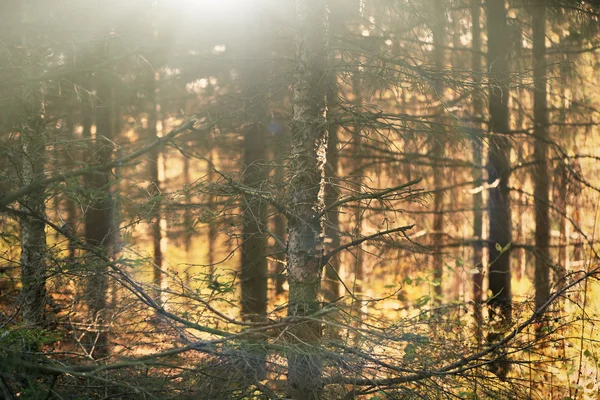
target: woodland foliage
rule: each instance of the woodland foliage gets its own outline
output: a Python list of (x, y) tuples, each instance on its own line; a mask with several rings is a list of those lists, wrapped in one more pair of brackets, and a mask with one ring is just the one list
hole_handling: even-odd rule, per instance
[(0, 152), (0, 398), (6, 399), (539, 399), (595, 399), (600, 397), (598, 320), (600, 302), (598, 236), (600, 116), (600, 7), (594, 1), (528, 0), (306, 0), (284, 1), (135, 0), (127, 1), (24, 0), (0, 2)]

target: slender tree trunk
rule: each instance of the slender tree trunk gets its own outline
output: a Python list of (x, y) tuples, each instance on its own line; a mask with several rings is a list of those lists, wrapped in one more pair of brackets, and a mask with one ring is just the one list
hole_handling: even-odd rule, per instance
[[(148, 191), (153, 198), (151, 199), (152, 207), (149, 214), (149, 219), (153, 248), (153, 285), (155, 289), (154, 299), (160, 306), (164, 303), (163, 299), (164, 279), (163, 274), (165, 263), (165, 256), (167, 244), (166, 229), (167, 222), (163, 215), (162, 189), (164, 180), (164, 155), (159, 147), (155, 147), (148, 155), (148, 171), (150, 178), (150, 186)], [(152, 73), (148, 86), (150, 102), (148, 122), (148, 134), (149, 140), (153, 141), (162, 136), (162, 132), (157, 131), (157, 127), (159, 119), (158, 111), (159, 107), (156, 97), (157, 93), (156, 82), (158, 78), (158, 73)]]
[[(435, 252), (433, 256), (434, 286), (435, 302), (441, 303), (443, 295), (443, 288), (442, 284), (443, 276), (443, 255), (442, 251), (444, 234), (444, 217), (443, 213), (444, 199), (444, 192), (440, 189), (444, 184), (443, 168), (439, 165), (440, 161), (444, 156), (445, 142), (445, 132), (441, 128), (433, 138), (432, 155), (434, 159), (433, 164), (434, 194), (433, 237), (433, 248)], [(438, 0), (433, 2), (433, 8), (435, 19), (433, 26), (434, 58), (435, 67), (440, 71), (444, 69), (444, 50), (445, 42), (446, 10), (443, 1)], [(440, 78), (435, 86), (436, 91), (441, 103), (437, 122), (441, 124), (443, 120), (443, 116), (445, 112), (444, 105), (444, 89), (443, 78)]]
[(488, 0), (487, 5), (489, 85), (490, 130), (492, 135), (489, 141), (489, 147), (487, 167), (489, 190), (488, 210), (489, 214), (489, 286), (492, 296), (489, 301), (491, 307), (490, 311), (493, 317), (497, 316), (501, 317), (503, 323), (510, 324), (512, 315), (511, 292), (510, 246), (512, 240), (512, 230), (510, 202), (508, 183), (510, 172), (510, 143), (506, 135), (510, 131), (508, 102), (509, 96), (508, 43), (507, 13), (504, 0)]
[[(483, 162), (482, 154), (483, 148), (481, 134), (481, 122), (483, 118), (483, 108), (482, 93), (480, 89), (481, 85), (482, 59), (479, 54), (481, 50), (481, 29), (480, 25), (481, 13), (481, 0), (471, 0), (472, 24), (472, 48), (473, 52), (472, 59), (473, 80), (474, 84), (473, 99), (474, 125), (472, 141), (473, 160), (474, 166), (471, 172), (472, 179), (477, 187), (482, 185), (483, 173), (481, 166)], [(477, 271), (473, 276), (473, 288), (474, 316), (476, 327), (476, 335), (477, 343), (481, 343), (483, 337), (482, 332), (483, 317), (481, 308), (483, 295), (483, 245), (478, 240), (483, 239), (483, 191), (479, 190), (473, 194), (473, 236), (476, 240), (473, 245), (473, 266)]]
[[(288, 315), (292, 317), (303, 317), (316, 313), (320, 308), (318, 296), (321, 278), (323, 249), (323, 218), (321, 214), (324, 207), (324, 168), (326, 160), (327, 137), (325, 116), (326, 108), (326, 53), (328, 12), (324, 0), (297, 0), (296, 5), (296, 69), (294, 78), (290, 173), (291, 172), (289, 206), (294, 213), (287, 223), (289, 236), (287, 265), (290, 287)], [(290, 327), (292, 341), (288, 355), (288, 380), (292, 398), (305, 400), (318, 399), (321, 386), (322, 364), (319, 346), (323, 326), (319, 320), (310, 320)]]
[[(338, 94), (337, 73), (333, 70), (328, 75), (327, 96), (328, 118), (331, 123), (328, 125), (328, 143), (326, 155), (325, 178), (326, 176), (325, 197), (325, 203), (327, 207), (337, 201), (339, 197), (338, 180), (339, 169), (338, 144), (338, 127), (333, 114), (337, 112)], [(323, 293), (325, 300), (332, 302), (340, 298), (340, 261), (337, 255), (330, 259), (325, 268), (325, 278), (323, 282)], [(339, 210), (333, 208), (328, 210), (326, 217), (325, 228), (325, 234), (329, 249), (334, 249), (340, 247), (339, 222)]]
[[(549, 201), (550, 180), (548, 168), (548, 123), (546, 77), (546, 49), (545, 45), (546, 11), (544, 0), (539, 0), (532, 6), (533, 18), (533, 47), (534, 101), (534, 158), (536, 162), (533, 179), (535, 185), (534, 192), (536, 229), (535, 234), (535, 244), (536, 254), (534, 283), (535, 287), (535, 303), (536, 309), (544, 305), (550, 296), (549, 268), (551, 264), (550, 249), (550, 236)], [(539, 336), (544, 333), (538, 328), (535, 333)]]
[[(364, 253), (362, 245), (359, 244), (354, 251), (354, 283), (353, 292), (354, 296), (353, 303), (353, 314), (357, 322), (356, 326), (360, 327), (362, 316), (362, 309), (364, 302), (362, 301), (364, 288)], [(354, 187), (354, 195), (359, 195), (363, 192), (364, 170), (361, 165), (365, 162), (365, 155), (363, 149), (363, 136), (362, 127), (359, 121), (355, 126), (353, 143), (354, 156), (360, 166), (354, 170), (356, 175), (352, 184)], [(360, 71), (358, 69), (353, 71), (352, 80), (352, 89), (354, 96), (354, 105), (357, 113), (362, 112), (362, 91)], [(364, 210), (360, 201), (357, 201), (354, 213), (354, 221), (355, 225), (353, 235), (354, 239), (359, 239), (362, 235), (363, 216)], [(356, 120), (360, 121), (360, 117)]]
[[(30, 326), (43, 326), (45, 322), (46, 288), (46, 262), (45, 203), (45, 187), (41, 186), (22, 198), (21, 205), (22, 210), (29, 215), (22, 217), (20, 221), (21, 231), (21, 256), (22, 308), (23, 322)], [(22, 174), (23, 178), (23, 186), (44, 179), (44, 169), (46, 158), (46, 143), (45, 138), (43, 112), (38, 105), (32, 105), (36, 116), (30, 119), (31, 123), (20, 130), (23, 152)]]
[[(284, 285), (286, 281), (285, 273), (285, 246), (287, 234), (287, 221), (282, 213), (276, 211), (273, 220), (274, 227), (273, 232), (283, 246), (279, 242), (275, 243), (275, 251), (277, 255), (275, 258), (275, 291), (278, 296), (285, 293)], [(284, 156), (289, 152), (285, 142), (289, 140), (289, 135), (286, 128), (281, 127), (275, 135), (274, 142), (274, 158), (276, 162), (275, 180), (279, 185), (284, 179), (285, 166), (283, 164)]]
[[(208, 239), (207, 260), (209, 268), (209, 274), (212, 280), (215, 271), (216, 258), (215, 253), (215, 244), (217, 233), (216, 223), (218, 222), (214, 219), (209, 222), (207, 235)], [(213, 148), (214, 146), (214, 141), (210, 140), (210, 147), (208, 151), (208, 169), (207, 178), (208, 182), (213, 182), (215, 179), (215, 175), (213, 167), (215, 161)], [(208, 197), (208, 204), (207, 206), (212, 216), (216, 215), (215, 198), (211, 190)]]
[[(85, 224), (85, 237), (88, 243), (104, 254), (109, 254), (113, 208), (114, 204), (112, 198), (110, 188), (110, 172), (96, 172), (85, 176), (85, 186), (90, 197), (90, 201), (85, 210), (84, 220)], [(99, 330), (98, 337), (93, 346), (93, 354), (97, 356), (103, 356), (107, 354), (107, 335), (103, 332), (106, 314), (108, 282), (107, 265), (99, 258), (91, 255), (87, 258), (90, 276), (87, 283), (86, 296), (89, 311), (92, 317), (96, 322)], [(100, 103), (96, 105), (96, 136), (90, 152), (92, 156), (91, 163), (98, 165), (104, 164), (111, 161), (112, 155), (113, 124), (112, 105), (112, 86), (104, 79), (100, 79), (97, 89), (97, 95)]]

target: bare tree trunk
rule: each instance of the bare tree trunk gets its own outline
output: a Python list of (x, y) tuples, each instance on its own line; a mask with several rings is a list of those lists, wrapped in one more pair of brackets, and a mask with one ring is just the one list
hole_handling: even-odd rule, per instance
[[(481, 50), (481, 29), (480, 25), (481, 13), (481, 0), (472, 0), (471, 4), (472, 24), (472, 64), (474, 88), (473, 96), (474, 126), (472, 138), (473, 164), (471, 175), (476, 186), (482, 186), (483, 172), (481, 166), (483, 162), (482, 156), (483, 148), (481, 134), (481, 122), (483, 118), (483, 105), (481, 87), (482, 60), (479, 54)], [(473, 268), (477, 270), (473, 277), (473, 288), (474, 316), (476, 327), (476, 335), (477, 343), (481, 343), (483, 338), (482, 331), (483, 318), (481, 309), (483, 294), (483, 246), (479, 240), (483, 239), (483, 197), (482, 190), (477, 190), (473, 195), (473, 235), (476, 240), (473, 245)]]
[[(241, 252), (241, 311), (243, 319), (254, 322), (266, 322), (267, 308), (268, 264), (266, 255), (267, 243), (266, 227), (267, 223), (267, 203), (258, 196), (244, 193), (242, 201), (242, 218), (243, 222)], [(267, 157), (267, 99), (265, 95), (267, 69), (263, 61), (253, 61), (251, 65), (246, 66), (243, 77), (244, 81), (243, 96), (247, 123), (243, 130), (244, 138), (244, 169), (242, 178), (243, 184), (258, 191), (268, 178)], [(251, 373), (259, 380), (265, 377), (266, 350), (258, 348), (249, 352), (250, 357)], [(257, 26), (250, 26), (247, 33), (251, 36), (255, 45), (247, 50), (250, 57), (260, 60), (264, 57), (264, 38), (259, 35)], [(260, 336), (254, 339), (260, 347)]]
[[(324, 168), (326, 160), (327, 137), (325, 116), (326, 108), (326, 95), (325, 90), (327, 57), (326, 53), (328, 12), (324, 0), (297, 0), (296, 5), (296, 68), (294, 78), (290, 173), (291, 171), (289, 207), (295, 212), (288, 222), (288, 232), (289, 236), (287, 265), (290, 287), (288, 315), (294, 317), (305, 317), (313, 314), (320, 309), (318, 296), (321, 278), (323, 249), (323, 218), (321, 214), (324, 207)], [(288, 380), (292, 398), (305, 400), (318, 399), (321, 388), (322, 363), (319, 345), (323, 327), (319, 320), (310, 320), (290, 327), (292, 341), (288, 355)]]
[[(274, 227), (273, 232), (280, 242), (275, 243), (275, 251), (277, 254), (275, 258), (275, 291), (278, 296), (285, 293), (284, 285), (286, 280), (285, 271), (285, 246), (287, 234), (287, 222), (284, 215), (277, 210), (273, 218)], [(289, 135), (286, 128), (282, 127), (275, 133), (274, 144), (274, 158), (276, 162), (275, 180), (278, 184), (283, 183), (285, 167), (283, 163), (284, 158), (283, 155), (287, 155), (288, 149), (285, 142), (289, 140)]]
[[(433, 248), (435, 252), (433, 256), (434, 288), (435, 297), (434, 301), (439, 304), (442, 300), (443, 294), (443, 288), (442, 284), (444, 263), (442, 249), (444, 240), (444, 217), (443, 213), (444, 199), (444, 192), (440, 189), (444, 184), (443, 168), (439, 165), (440, 161), (444, 156), (445, 144), (445, 132), (441, 128), (436, 136), (432, 138), (433, 142), (432, 150), (433, 164), (434, 196), (433, 235)], [(446, 10), (444, 2), (434, 1), (432, 5), (435, 18), (433, 26), (434, 58), (435, 67), (440, 70), (444, 70), (444, 50), (445, 42)], [(440, 78), (435, 86), (436, 91), (441, 103), (437, 119), (440, 124), (443, 120), (444, 108), (444, 89), (443, 78)]]
[[(163, 276), (163, 272), (165, 264), (165, 257), (167, 242), (166, 232), (167, 226), (167, 222), (163, 215), (162, 186), (163, 186), (165, 170), (164, 155), (159, 147), (154, 147), (148, 155), (148, 170), (150, 177), (150, 186), (148, 191), (152, 197), (151, 201), (152, 207), (149, 213), (149, 219), (153, 248), (153, 285), (155, 289), (154, 297), (157, 304), (163, 305), (163, 291), (165, 284)], [(148, 134), (149, 140), (155, 140), (163, 135), (158, 131), (157, 127), (159, 119), (158, 111), (159, 107), (156, 97), (157, 93), (156, 82), (158, 78), (158, 73), (152, 73), (148, 87), (150, 102), (150, 107), (148, 121)], [(158, 313), (155, 318), (158, 322)]]
[(488, 44), (490, 127), (492, 135), (489, 141), (489, 149), (487, 166), (489, 189), (489, 195), (488, 206), (490, 230), (489, 237), (489, 286), (493, 297), (489, 300), (492, 314), (497, 315), (502, 318), (504, 323), (510, 324), (512, 315), (511, 293), (510, 244), (512, 240), (512, 230), (510, 200), (508, 181), (510, 174), (510, 143), (505, 136), (510, 130), (508, 101), (509, 94), (508, 45), (507, 41), (508, 35), (505, 0), (489, 0), (487, 4)]
[[(328, 127), (328, 143), (326, 155), (325, 178), (326, 176), (325, 197), (325, 204), (328, 206), (336, 202), (340, 195), (338, 187), (339, 162), (338, 151), (338, 126), (333, 115), (337, 111), (338, 97), (338, 89), (337, 74), (334, 70), (328, 74), (327, 96), (328, 118), (331, 122)], [(332, 302), (336, 300), (340, 297), (340, 263), (339, 256), (337, 255), (330, 259), (325, 268), (325, 278), (323, 282), (323, 293), (325, 300)], [(327, 211), (325, 226), (325, 232), (328, 248), (334, 249), (340, 247), (339, 222), (339, 210), (332, 208)]]
[[(212, 280), (215, 270), (215, 265), (216, 261), (215, 252), (215, 242), (217, 234), (216, 224), (216, 220), (210, 220), (208, 227), (207, 237), (208, 241), (207, 260), (209, 268), (209, 274)], [(208, 151), (208, 169), (207, 178), (208, 182), (213, 182), (215, 178), (213, 167), (214, 163), (213, 150), (214, 143), (211, 139), (210, 143), (210, 147)], [(210, 215), (215, 215), (215, 197), (211, 191), (208, 197), (208, 204), (207, 206), (210, 211)]]
[[(85, 176), (85, 186), (90, 197), (90, 201), (85, 210), (84, 220), (85, 224), (84, 234), (88, 244), (104, 254), (109, 254), (112, 222), (113, 202), (110, 189), (110, 172), (95, 172)], [(106, 314), (108, 282), (107, 265), (101, 259), (90, 254), (88, 258), (89, 277), (86, 290), (86, 298), (90, 314), (99, 328), (98, 336), (91, 349), (94, 355), (101, 357), (107, 354), (107, 335), (103, 332)], [(112, 92), (112, 87), (104, 78), (98, 81), (97, 94), (100, 103), (96, 105), (96, 136), (91, 149), (92, 158), (90, 162), (97, 165), (104, 164), (111, 161), (113, 149), (112, 141), (113, 137)]]
[[(20, 208), (28, 215), (22, 217), (20, 221), (21, 233), (21, 256), (22, 308), (23, 322), (30, 326), (43, 326), (45, 322), (46, 288), (46, 261), (45, 204), (45, 186), (39, 186), (29, 194), (23, 197)], [(21, 138), (23, 151), (22, 166), (23, 186), (44, 179), (44, 169), (46, 158), (46, 145), (44, 129), (43, 106), (41, 110), (39, 105), (33, 105), (34, 111), (36, 115), (30, 119), (31, 125), (24, 126), (21, 131)]]
[[(536, 164), (533, 174), (536, 230), (535, 235), (535, 244), (536, 254), (534, 283), (535, 287), (535, 305), (537, 310), (546, 303), (550, 294), (549, 274), (551, 262), (550, 249), (550, 236), (549, 201), (550, 180), (548, 168), (548, 123), (546, 77), (546, 49), (545, 44), (546, 12), (544, 0), (539, 0), (532, 6), (533, 20), (533, 63), (534, 85), (534, 157)], [(536, 330), (537, 337), (543, 335), (541, 323)]]
[[(364, 253), (362, 245), (359, 244), (354, 251), (354, 283), (353, 292), (354, 296), (353, 303), (353, 314), (356, 321), (356, 326), (359, 327), (362, 319), (362, 309), (364, 302), (362, 301), (364, 288)], [(353, 142), (354, 157), (358, 160), (359, 167), (355, 169), (355, 176), (352, 185), (354, 188), (354, 195), (359, 195), (362, 193), (364, 181), (364, 170), (361, 165), (364, 161), (365, 155), (363, 149), (362, 127), (359, 122), (355, 127)], [(352, 75), (352, 89), (354, 96), (354, 105), (357, 113), (362, 112), (362, 92), (360, 72), (357, 68)], [(353, 235), (354, 239), (359, 239), (362, 235), (363, 216), (364, 210), (360, 201), (357, 201), (354, 213), (354, 221), (355, 225)], [(360, 121), (360, 117), (356, 120)]]

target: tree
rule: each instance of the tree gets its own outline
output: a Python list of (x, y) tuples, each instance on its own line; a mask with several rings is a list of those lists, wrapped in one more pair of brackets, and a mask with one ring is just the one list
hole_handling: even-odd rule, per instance
[[(265, 94), (265, 86), (267, 69), (263, 63), (265, 38), (258, 35), (260, 22), (256, 21), (247, 29), (251, 44), (247, 49), (249, 58), (254, 56), (259, 60), (248, 66), (243, 78), (244, 82), (243, 98), (246, 124), (243, 128), (244, 148), (242, 181), (245, 186), (259, 193), (268, 178), (267, 159), (267, 110), (268, 100)], [(242, 232), (241, 255), (241, 313), (244, 318), (253, 322), (265, 322), (267, 315), (267, 300), (268, 266), (266, 254), (267, 246), (267, 204), (261, 197), (251, 193), (245, 192), (242, 197)], [(265, 351), (260, 349), (251, 361), (252, 371), (259, 379), (264, 379), (265, 371)]]
[(489, 190), (488, 189), (489, 241), (488, 252), (489, 258), (489, 287), (491, 292), (490, 304), (492, 315), (501, 317), (501, 325), (511, 323), (512, 314), (511, 293), (510, 246), (512, 242), (512, 229), (510, 199), (508, 180), (511, 172), (510, 163), (510, 143), (508, 135), (510, 131), (508, 98), (510, 87), (510, 79), (508, 65), (508, 33), (505, 0), (488, 0), (487, 5), (487, 21), (489, 85), (489, 96), (490, 132), (487, 167)]
[[(550, 186), (550, 180), (548, 168), (548, 144), (549, 140), (548, 129), (546, 66), (546, 7), (544, 1), (537, 1), (532, 7), (533, 23), (532, 21), (534, 97), (534, 157), (536, 164), (533, 175), (535, 186), (534, 191), (535, 201), (535, 242), (536, 254), (534, 283), (535, 287), (535, 306), (538, 310), (548, 301), (550, 294), (550, 267), (551, 262), (550, 251), (550, 219), (549, 210), (550, 200), (549, 196)], [(542, 335), (542, 331), (538, 329), (537, 335)]]
[[(94, 248), (97, 253), (108, 254), (111, 237), (111, 223), (113, 216), (113, 201), (111, 193), (110, 171), (93, 171), (85, 176), (84, 184), (90, 198), (85, 208), (84, 221), (84, 236), (88, 244)], [(105, 356), (108, 349), (106, 333), (103, 331), (107, 322), (107, 315), (108, 267), (105, 261), (91, 253), (87, 259), (89, 274), (86, 290), (86, 297), (91, 317), (97, 327), (97, 337), (92, 339), (90, 346), (90, 351), (100, 357)], [(114, 131), (114, 115), (112, 93), (113, 89), (108, 76), (99, 76), (96, 82), (97, 94), (99, 103), (95, 105), (96, 119), (96, 133), (93, 146), (92, 158), (88, 161), (96, 166), (105, 165), (112, 160)], [(84, 128), (84, 137), (91, 137), (89, 130), (92, 126), (87, 124)]]
[[(483, 185), (482, 160), (483, 147), (480, 133), (483, 116), (483, 108), (482, 93), (480, 89), (482, 69), (481, 62), (481, 28), (480, 24), (481, 14), (481, 4), (479, 0), (472, 0), (471, 5), (472, 33), (472, 70), (474, 87), (473, 92), (473, 110), (474, 126), (472, 137), (473, 164), (471, 175), (476, 187)], [(482, 190), (476, 190), (473, 196), (473, 235), (474, 239), (472, 264), (476, 271), (473, 275), (473, 288), (474, 314), (476, 326), (476, 334), (477, 342), (481, 343), (483, 318), (481, 308), (483, 296), (483, 246), (480, 240), (483, 239), (483, 199)]]
[[(292, 317), (308, 317), (318, 312), (323, 248), (323, 218), (322, 213), (324, 206), (323, 192), (327, 137), (325, 118), (326, 106), (326, 95), (324, 83), (326, 79), (327, 8), (324, 0), (301, 0), (296, 3), (297, 34), (296, 39), (296, 65), (293, 90), (293, 110), (290, 163), (289, 209), (292, 214), (288, 219), (288, 241), (287, 266), (290, 289), (289, 296), (288, 315)], [(306, 319), (304, 323), (294, 326), (291, 333), (298, 339), (288, 353), (288, 378), (292, 399), (316, 399), (321, 386), (321, 359), (318, 349), (321, 333), (321, 323), (317, 320)]]
[[(433, 183), (435, 190), (434, 196), (433, 233), (433, 245), (434, 255), (433, 270), (436, 302), (441, 302), (443, 293), (443, 288), (442, 284), (444, 263), (444, 256), (442, 249), (444, 234), (444, 216), (443, 212), (444, 202), (444, 192), (442, 188), (444, 184), (443, 168), (439, 164), (444, 157), (445, 147), (445, 132), (441, 131), (432, 138), (433, 178)], [(444, 2), (432, 2), (433, 19), (432, 32), (433, 30), (434, 53), (434, 61), (435, 67), (442, 71), (445, 69), (444, 50), (445, 43), (446, 9)], [(439, 79), (435, 86), (435, 90), (440, 102), (438, 118), (439, 126), (443, 126), (443, 117), (445, 109), (444, 90), (443, 79)]]
[[(46, 262), (45, 203), (45, 188), (42, 184), (21, 199), (21, 208), (24, 213), (20, 220), (21, 232), (21, 273), (23, 304), (23, 322), (32, 326), (43, 326), (46, 318), (45, 314), (46, 296)], [(25, 111), (29, 116), (29, 120), (19, 129), (23, 152), (22, 157), (23, 185), (31, 184), (43, 180), (44, 176), (46, 154), (45, 125), (42, 100), (35, 94), (30, 94), (33, 98), (33, 104), (26, 105)], [(25, 98), (25, 102), (32, 101)], [(33, 110), (27, 109), (33, 106)]]

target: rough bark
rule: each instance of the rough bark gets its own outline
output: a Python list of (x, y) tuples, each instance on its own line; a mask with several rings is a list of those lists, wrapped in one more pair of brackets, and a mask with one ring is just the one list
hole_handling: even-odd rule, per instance
[[(483, 173), (481, 166), (483, 161), (482, 157), (483, 149), (482, 141), (480, 136), (481, 132), (481, 124), (480, 122), (483, 118), (483, 107), (482, 94), (480, 89), (481, 83), (482, 61), (479, 55), (481, 48), (481, 29), (480, 25), (481, 13), (481, 5), (480, 0), (472, 0), (471, 4), (472, 24), (472, 47), (473, 51), (472, 62), (473, 79), (474, 85), (473, 98), (474, 126), (472, 140), (473, 162), (474, 166), (471, 171), (472, 180), (474, 181), (476, 186), (482, 185)], [(473, 266), (477, 271), (473, 276), (473, 288), (474, 316), (476, 327), (476, 335), (477, 343), (481, 343), (482, 339), (482, 327), (483, 319), (481, 306), (483, 295), (483, 246), (480, 242), (476, 240), (473, 245), (473, 255), (472, 262)], [(473, 237), (476, 239), (483, 239), (483, 214), (482, 210), (483, 202), (483, 195), (480, 189), (473, 194)]]
[(489, 140), (489, 148), (487, 164), (488, 181), (490, 185), (488, 203), (489, 225), (489, 287), (491, 291), (490, 306), (490, 313), (493, 319), (498, 316), (503, 324), (510, 324), (512, 315), (511, 294), (510, 245), (512, 241), (512, 230), (510, 200), (508, 184), (510, 173), (510, 143), (506, 135), (510, 132), (508, 103), (509, 95), (508, 43), (507, 13), (504, 0), (488, 0), (487, 5), (487, 22), (489, 81), (489, 104), (491, 136)]
[[(534, 158), (536, 162), (533, 179), (535, 185), (534, 192), (535, 216), (535, 244), (536, 254), (534, 283), (535, 289), (535, 303), (536, 309), (541, 307), (548, 300), (550, 293), (550, 284), (549, 277), (551, 261), (550, 254), (550, 229), (549, 200), (550, 180), (548, 167), (548, 122), (546, 78), (546, 49), (545, 45), (546, 11), (544, 0), (538, 0), (532, 8), (533, 18), (533, 63), (534, 85)], [(535, 334), (542, 335), (541, 329), (537, 329)]]
[[(326, 159), (327, 137), (325, 116), (326, 108), (326, 73), (327, 9), (323, 0), (297, 0), (296, 5), (296, 69), (294, 77), (290, 173), (289, 205), (294, 214), (288, 221), (288, 245), (287, 264), (290, 289), (288, 312), (289, 316), (296, 317), (310, 316), (320, 309), (318, 298), (322, 268), (323, 244), (323, 219), (321, 215), (324, 205), (324, 167)], [(322, 365), (319, 347), (322, 325), (319, 320), (310, 320), (294, 326), (290, 329), (292, 341), (288, 355), (288, 381), (292, 398), (307, 400), (319, 398), (321, 385)]]

